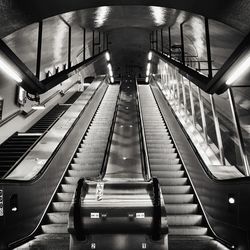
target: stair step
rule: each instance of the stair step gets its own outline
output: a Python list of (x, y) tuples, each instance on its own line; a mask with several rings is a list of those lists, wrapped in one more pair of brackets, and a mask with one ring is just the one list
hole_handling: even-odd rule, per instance
[(66, 222), (65, 224), (50, 224), (42, 225), (41, 228), (43, 233), (48, 234), (56, 234), (60, 233), (63, 234), (68, 233), (67, 226)]
[(72, 193), (75, 192), (76, 188), (76, 183), (75, 185), (69, 184), (61, 184), (60, 187), (62, 192)]
[(52, 211), (55, 212), (69, 212), (71, 204), (71, 202), (53, 202), (52, 205)]
[(180, 185), (184, 185), (188, 183), (188, 181), (186, 177), (178, 178), (164, 178), (158, 177), (159, 182), (161, 186), (163, 186), (168, 185), (166, 186), (173, 185), (175, 186)]
[(99, 170), (101, 167), (100, 163), (101, 164), (103, 159), (95, 159), (91, 158), (87, 159), (84, 159), (84, 157), (80, 158), (74, 158), (73, 161), (74, 163), (88, 165), (96, 165), (98, 166), (99, 164)]
[(69, 193), (71, 192), (66, 193), (68, 192), (59, 192), (61, 193), (57, 193), (56, 196), (56, 200), (60, 202), (71, 202), (74, 194), (73, 192)]
[(150, 148), (150, 150), (148, 150), (149, 154), (150, 154), (158, 153), (160, 150), (161, 154), (166, 154), (175, 153), (176, 151), (176, 149), (172, 147), (170, 148), (165, 148), (161, 147), (163, 148), (158, 149), (160, 148)]
[(61, 224), (68, 223), (68, 213), (66, 212), (53, 212), (55, 213), (51, 212), (53, 213), (47, 213), (47, 218), (48, 216), (49, 223), (54, 224)]
[(167, 166), (165, 171), (156, 171), (152, 170), (152, 174), (155, 176), (160, 176), (162, 178), (177, 178), (184, 177), (184, 171), (180, 170), (176, 171), (168, 171), (168, 168), (172, 168)]
[[(93, 166), (91, 170), (90, 169), (80, 170), (69, 170), (67, 173), (69, 177), (76, 177), (80, 178), (84, 177), (88, 178), (86, 177), (97, 177), (100, 173), (100, 166), (96, 167), (97, 166)], [(90, 167), (88, 166), (87, 166), (88, 168)]]
[(168, 204), (164, 207), (166, 207), (166, 210), (168, 215), (173, 214), (177, 215), (180, 214), (192, 214), (197, 213), (198, 209), (198, 205), (196, 204)]
[(163, 194), (163, 196), (165, 204), (176, 204), (193, 203), (194, 201), (194, 195), (192, 194)]
[(176, 158), (177, 159), (165, 159), (167, 158), (163, 159), (154, 159), (153, 157), (153, 159), (149, 157), (150, 162), (153, 166), (154, 164), (159, 165), (170, 165), (174, 164), (175, 165), (180, 163), (180, 159)]
[(158, 165), (154, 164), (155, 165), (151, 165), (151, 167), (152, 171), (156, 171), (154, 172), (161, 171), (166, 171), (164, 170), (171, 171), (178, 171), (182, 169), (182, 164), (175, 164), (175, 165), (173, 164), (169, 166), (162, 165)]
[(172, 235), (206, 235), (208, 233), (208, 229), (206, 227), (194, 226), (172, 226), (170, 227), (169, 228), (169, 234)]
[(182, 214), (180, 215), (167, 215), (167, 218), (168, 224), (170, 227), (174, 225), (175, 226), (197, 226), (202, 224), (202, 215), (190, 214)]
[(163, 161), (171, 159), (176, 159), (177, 157), (177, 153), (167, 153), (163, 152), (160, 150), (156, 153), (157, 152), (152, 153), (150, 150), (148, 154), (149, 154), (149, 158), (153, 160), (154, 159), (163, 160)]
[(192, 190), (191, 186), (189, 185), (183, 185), (179, 186), (162, 186), (161, 189), (162, 193), (165, 194), (187, 194), (191, 192)]

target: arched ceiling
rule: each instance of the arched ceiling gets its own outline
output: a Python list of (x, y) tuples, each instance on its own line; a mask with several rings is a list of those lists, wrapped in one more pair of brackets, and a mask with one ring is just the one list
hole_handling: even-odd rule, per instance
[(3, 37), (11, 33), (20, 28), (43, 19), (53, 16), (71, 11), (102, 6), (122, 6), (127, 5), (150, 6), (159, 6), (186, 11), (204, 16), (211, 19), (217, 20), (226, 24), (245, 33), (250, 31), (249, 27), (250, 19), (249, 15), (250, 7), (250, 2), (247, 0), (212, 0), (208, 1), (192, 0), (187, 1), (179, 0), (170, 0), (166, 1), (160, 0), (104, 0), (100, 1), (94, 0), (69, 0), (71, 1), (65, 0), (27, 0), (23, 1), (17, 0), (0, 0), (1, 12), (0, 20), (1, 26), (0, 37)]
[[(44, 1), (28, 0), (23, 2), (16, 0), (2, 2), (0, 20), (1, 24), (0, 35), (7, 44), (30, 69), (35, 72), (37, 42), (37, 32), (38, 26), (37, 21), (44, 20), (42, 50), (42, 71), (47, 71), (56, 66), (62, 66), (67, 60), (68, 27), (61, 21), (60, 16), (64, 18), (72, 27), (72, 45), (71, 52), (74, 60), (82, 49), (82, 28), (87, 28), (87, 54), (91, 55), (92, 30), (109, 33), (110, 46), (115, 74), (123, 73), (134, 67), (137, 73), (145, 74), (145, 68), (147, 61), (147, 53), (149, 49), (149, 32), (156, 29), (163, 29), (164, 50), (168, 51), (168, 27), (171, 27), (172, 39), (172, 44), (180, 44), (180, 24), (185, 22), (184, 31), (185, 51), (189, 54), (197, 56), (201, 60), (206, 60), (206, 46), (204, 28), (204, 17), (199, 14), (212, 18), (209, 20), (214, 68), (220, 68), (225, 61), (249, 30), (247, 20), (250, 19), (247, 14), (250, 7), (249, 1), (198, 1), (194, 0), (186, 1), (177, 0), (173, 1), (133, 1), (127, 0), (126, 4), (122, 1), (99, 1), (62, 0)], [(167, 7), (146, 6), (152, 4)], [(105, 73), (106, 69), (104, 68), (98, 71)], [(87, 7), (100, 6), (102, 7), (90, 8)]]

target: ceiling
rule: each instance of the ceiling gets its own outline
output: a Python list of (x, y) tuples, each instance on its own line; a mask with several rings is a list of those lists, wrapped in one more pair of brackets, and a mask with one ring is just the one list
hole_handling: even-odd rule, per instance
[[(100, 1), (61, 0), (47, 1), (26, 0), (22, 5), (19, 0), (2, 1), (0, 20), (1, 24), (0, 35), (5, 42), (30, 69), (35, 72), (37, 44), (38, 21), (43, 19), (42, 66), (42, 71), (52, 70), (56, 66), (61, 66), (67, 61), (68, 27), (61, 20), (59, 14), (72, 26), (72, 59), (80, 61), (81, 55), (77, 58), (82, 48), (83, 27), (87, 29), (87, 56), (91, 56), (92, 36), (92, 30), (109, 33), (110, 47), (114, 71), (116, 75), (133, 70), (137, 74), (145, 74), (145, 68), (147, 61), (147, 54), (149, 50), (149, 32), (156, 29), (163, 29), (164, 50), (168, 51), (168, 27), (171, 26), (172, 44), (180, 44), (180, 24), (184, 22), (184, 30), (185, 52), (196, 56), (201, 60), (206, 60), (206, 46), (204, 30), (204, 19), (201, 15), (209, 17), (213, 64), (214, 69), (220, 68), (250, 29), (249, 15), (250, 5), (249, 1), (213, 1), (198, 1), (194, 0), (186, 1), (177, 0), (173, 1), (146, 1), (149, 6), (145, 6), (145, 1), (125, 1), (127, 5), (123, 5), (123, 1), (103, 1), (100, 8)], [(105, 73), (106, 67), (98, 71)], [(167, 7), (152, 6), (152, 4)], [(115, 3), (120, 5), (114, 7)]]

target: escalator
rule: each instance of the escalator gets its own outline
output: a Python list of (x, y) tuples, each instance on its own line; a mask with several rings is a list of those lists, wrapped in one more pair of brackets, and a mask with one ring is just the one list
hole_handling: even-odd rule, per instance
[[(0, 146), (0, 178), (4, 177), (13, 166), (31, 149), (45, 132), (59, 119), (70, 106), (66, 105), (57, 105), (45, 115), (28, 130), (24, 133), (16, 133), (10, 137), (3, 143)], [(76, 100), (81, 92), (77, 92), (77, 93), (71, 96), (66, 102), (70, 103)]]
[(143, 120), (148, 153), (152, 176), (156, 176), (160, 183), (167, 212), (167, 218), (169, 226), (169, 249), (179, 249), (177, 250), (188, 249), (228, 249), (209, 236), (209, 230), (201, 208), (180, 157), (176, 149), (157, 104), (153, 94), (149, 85), (140, 85), (139, 89)]
[(39, 249), (37, 248), (45, 249), (68, 249), (69, 245), (69, 235), (67, 230), (68, 214), (73, 195), (77, 182), (82, 176), (89, 177), (98, 177), (100, 173), (105, 154), (106, 148), (116, 104), (119, 89), (119, 85), (110, 85), (107, 90), (105, 95), (93, 119), (73, 158), (71, 163), (64, 176), (59, 187), (45, 216), (39, 231), (39, 234), (33, 240), (16, 249)]
[(122, 250), (127, 249), (134, 250), (139, 249), (164, 250), (168, 249), (167, 235), (168, 229), (164, 204), (159, 185), (157, 179), (151, 179), (148, 169), (144, 164), (143, 147), (141, 144), (140, 116), (138, 110), (138, 104), (136, 83), (134, 79), (124, 79), (121, 84), (120, 98), (117, 104), (117, 111), (112, 135), (109, 141), (110, 147), (106, 155), (106, 162), (103, 167), (102, 176), (98, 179), (89, 179), (84, 176), (84, 179), (80, 179), (70, 209), (68, 229), (71, 235), (70, 240), (70, 249), (99, 249)]

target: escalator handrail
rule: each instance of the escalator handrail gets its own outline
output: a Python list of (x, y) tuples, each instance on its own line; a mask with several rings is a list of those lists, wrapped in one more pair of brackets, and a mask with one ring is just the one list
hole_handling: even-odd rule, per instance
[(138, 109), (139, 125), (139, 134), (141, 138), (140, 143), (141, 153), (142, 157), (143, 169), (144, 174), (144, 178), (146, 181), (150, 181), (152, 178), (150, 167), (149, 159), (148, 154), (146, 141), (145, 130), (143, 121), (141, 105), (140, 100), (140, 95), (139, 93), (137, 80), (136, 78), (136, 82), (137, 100)]
[(118, 109), (118, 103), (120, 99), (121, 89), (121, 83), (120, 83), (118, 96), (117, 97), (115, 109), (112, 121), (108, 138), (108, 140), (105, 151), (100, 173), (99, 178), (100, 179), (102, 180), (105, 176), (107, 168), (108, 158), (109, 160), (110, 151), (112, 140), (113, 135), (116, 122), (117, 115)]
[(32, 179), (28, 180), (23, 180), (5, 179), (0, 179), (0, 182), (1, 184), (6, 183), (30, 183), (34, 182), (40, 178), (46, 170), (49, 167), (50, 163), (57, 153), (60, 148), (79, 120), (82, 116), (84, 112), (95, 95), (105, 81), (107, 77), (105, 76), (94, 92), (88, 100), (84, 107), (69, 129), (60, 142), (57, 146), (56, 148), (47, 161), (41, 169)]

